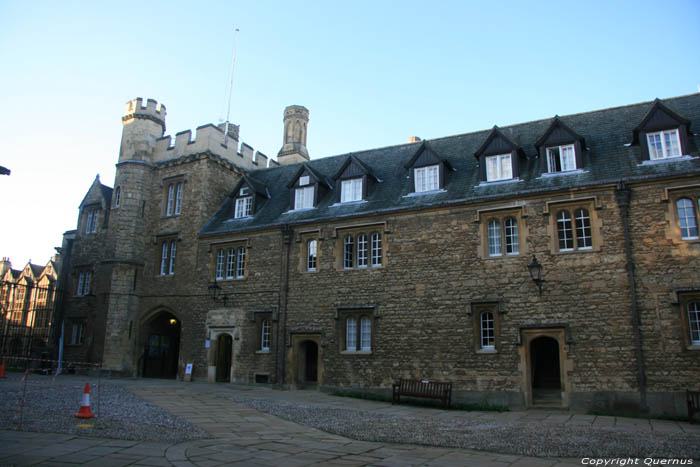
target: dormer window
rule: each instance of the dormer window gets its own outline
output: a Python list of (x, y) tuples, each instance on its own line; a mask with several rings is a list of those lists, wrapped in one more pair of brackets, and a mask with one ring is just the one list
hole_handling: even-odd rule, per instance
[(314, 208), (323, 194), (318, 192), (322, 188), (331, 189), (330, 185), (322, 175), (317, 172), (308, 164), (303, 164), (290, 183), (287, 185), (291, 192), (290, 201), (290, 210), (301, 210)]
[(266, 199), (269, 199), (269, 192), (264, 184), (250, 176), (244, 175), (235, 188), (231, 196), (232, 200), (233, 219), (243, 219), (251, 217), (263, 206)]
[(372, 169), (355, 156), (352, 155), (347, 157), (333, 178), (336, 189), (335, 201), (339, 204), (362, 201), (367, 199), (373, 188), (375, 183), (381, 182), (373, 173)]
[(684, 118), (665, 105), (657, 98), (654, 103), (647, 112), (642, 120), (633, 131), (633, 138), (632, 145), (639, 144), (643, 161), (659, 161), (681, 157), (688, 149), (688, 136), (690, 132), (690, 121)]
[(418, 193), (422, 192), (435, 191), (439, 189), (439, 177), (440, 169), (439, 165), (433, 165), (429, 166), (414, 169), (414, 176), (415, 192)]
[(295, 210), (304, 209), (309, 209), (314, 207), (314, 186), (306, 186), (306, 187), (295, 188), (295, 199), (294, 208)]
[(647, 133), (647, 140), (649, 151), (649, 156), (650, 160), (656, 160), (674, 157), (679, 157), (682, 155), (681, 150), (680, 138), (678, 129), (671, 129), (673, 130), (659, 131), (660, 132)]
[(540, 172), (543, 174), (550, 174), (569, 173), (579, 171), (584, 168), (584, 160), (583, 156), (585, 147), (586, 149), (584, 138), (571, 129), (557, 116), (555, 117), (547, 130), (538, 140), (535, 144), (539, 154), (540, 164)]
[(519, 155), (522, 152), (519, 146), (509, 138), (495, 125), (474, 155), (479, 162), (480, 171), (479, 176), (481, 182), (494, 182), (517, 179), (519, 175)]
[(251, 195), (246, 197), (236, 199), (235, 208), (235, 218), (242, 218), (251, 216), (252, 210), (252, 199)]
[(575, 154), (575, 148), (573, 144), (549, 147), (546, 148), (547, 162), (547, 172), (552, 173), (572, 171), (577, 169)]
[(250, 217), (252, 214), (253, 198), (250, 194), (250, 189), (246, 186), (244, 186), (239, 189), (238, 196), (235, 201), (235, 211), (234, 218), (239, 218)]
[(362, 200), (362, 195), (363, 191), (362, 186), (363, 178), (351, 178), (353, 179), (343, 180), (341, 184), (341, 203), (343, 203)]
[(445, 184), (445, 172), (448, 168), (454, 170), (447, 161), (440, 157), (428, 142), (423, 142), (421, 145), (404, 167), (412, 172), (409, 178), (411, 185), (411, 191), (414, 194), (429, 193), (442, 190)]
[(486, 157), (486, 175), (487, 181), (496, 181), (510, 179), (512, 178), (512, 170), (511, 153), (507, 154), (503, 154)]

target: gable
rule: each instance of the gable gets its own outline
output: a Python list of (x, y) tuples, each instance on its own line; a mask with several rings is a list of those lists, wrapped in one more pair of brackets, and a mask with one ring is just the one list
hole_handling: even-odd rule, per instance
[(479, 148), (474, 154), (477, 159), (483, 155), (487, 156), (508, 153), (514, 151), (519, 150), (519, 146), (504, 135), (497, 126), (494, 126), (490, 133)]
[(106, 186), (100, 183), (99, 174), (98, 174), (92, 184), (79, 206), (80, 209), (84, 208), (86, 205), (97, 204), (109, 206), (111, 204), (112, 188)]
[(657, 98), (653, 104), (639, 124), (633, 130), (633, 144), (638, 143), (640, 132), (654, 132), (673, 128), (684, 127), (685, 131), (689, 133), (690, 125), (690, 121), (682, 117), (665, 105)]
[(343, 179), (356, 178), (364, 176), (370, 176), (376, 180), (376, 178), (370, 168), (357, 158), (351, 155), (346, 160), (341, 167), (336, 173), (333, 178), (334, 180)]
[(537, 141), (535, 145), (538, 149), (543, 146), (553, 146), (572, 143), (578, 141), (583, 145), (583, 137), (574, 131), (561, 121), (557, 115), (554, 119), (546, 131)]
[(319, 183), (330, 189), (330, 185), (325, 179), (325, 178), (313, 169), (306, 163), (299, 169), (296, 174), (287, 186), (290, 189), (298, 185), (299, 179), (303, 176), (309, 176), (310, 180), (310, 184)]
[(423, 142), (411, 159), (405, 164), (405, 168), (416, 168), (440, 164), (445, 161), (440, 157), (438, 155), (427, 142)]

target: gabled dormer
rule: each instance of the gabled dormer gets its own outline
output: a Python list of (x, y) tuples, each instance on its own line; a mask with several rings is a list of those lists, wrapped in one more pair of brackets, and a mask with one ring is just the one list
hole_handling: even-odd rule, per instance
[(112, 197), (112, 188), (106, 186), (100, 183), (99, 175), (97, 175), (94, 181), (80, 205), (80, 213), (78, 221), (78, 232), (82, 235), (89, 235), (97, 233), (107, 226), (109, 213)]
[(515, 179), (519, 178), (519, 167), (521, 150), (519, 146), (502, 133), (498, 127), (494, 126), (492, 130), (474, 155), (479, 163), (479, 177), (481, 182), (486, 182), (503, 181)]
[(333, 178), (336, 191), (336, 197), (335, 201), (338, 203), (344, 203), (362, 201), (366, 199), (374, 184), (380, 180), (376, 177), (372, 172), (364, 163), (354, 156), (349, 156), (337, 172)]
[(438, 191), (444, 188), (446, 181), (446, 170), (453, 170), (449, 163), (437, 154), (428, 142), (423, 142), (413, 156), (404, 166), (406, 169), (410, 170), (411, 193), (426, 193)]
[(250, 176), (244, 175), (234, 189), (231, 195), (233, 202), (233, 215), (234, 219), (248, 218), (254, 216), (262, 206), (265, 201), (270, 198), (269, 190), (264, 184)]
[(689, 153), (688, 146), (688, 136), (690, 128), (690, 121), (682, 117), (663, 104), (660, 100), (656, 99), (642, 120), (633, 131), (633, 145), (640, 144), (642, 161), (659, 160), (679, 157)]
[(545, 174), (553, 174), (571, 172), (583, 169), (585, 144), (584, 138), (578, 134), (561, 121), (559, 117), (555, 116), (549, 127), (543, 135), (539, 138), (535, 144), (538, 152), (540, 163), (540, 173)]
[(316, 207), (323, 193), (333, 189), (326, 179), (307, 164), (303, 164), (297, 172), (290, 183), (286, 186), (290, 189), (290, 201), (289, 210), (295, 210), (310, 209)]

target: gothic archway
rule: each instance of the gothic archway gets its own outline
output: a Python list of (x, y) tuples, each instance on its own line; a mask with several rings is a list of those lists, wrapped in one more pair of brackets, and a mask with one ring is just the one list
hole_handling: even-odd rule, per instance
[(174, 379), (177, 377), (180, 342), (181, 322), (171, 313), (163, 311), (150, 318), (144, 325), (142, 335), (146, 336), (141, 366), (142, 377)]

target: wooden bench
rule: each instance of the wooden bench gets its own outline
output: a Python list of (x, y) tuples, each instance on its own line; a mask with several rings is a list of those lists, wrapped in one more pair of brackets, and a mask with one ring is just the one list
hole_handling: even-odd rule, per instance
[(451, 401), (452, 384), (449, 382), (440, 382), (424, 380), (420, 380), (400, 379), (399, 382), (392, 385), (392, 405), (395, 403), (400, 403), (400, 398), (402, 395), (411, 397), (436, 399), (441, 401), (444, 408), (449, 408)]
[(692, 424), (693, 416), (694, 414), (700, 412), (700, 391), (694, 391), (686, 390), (686, 396), (688, 412), (688, 421)]

